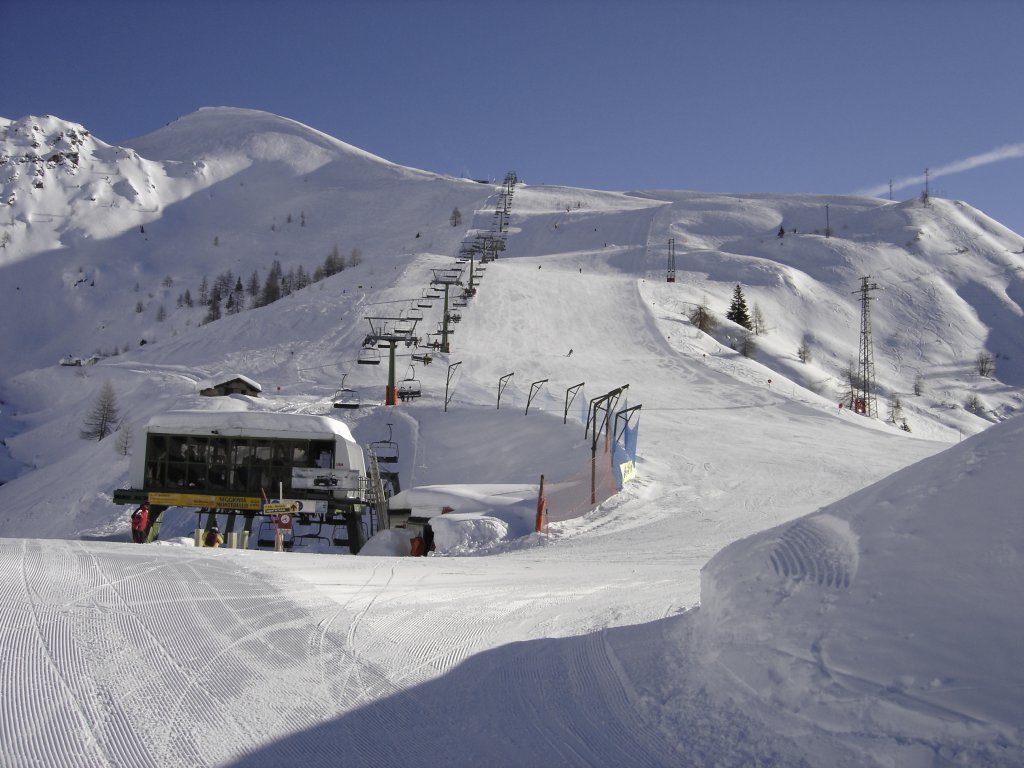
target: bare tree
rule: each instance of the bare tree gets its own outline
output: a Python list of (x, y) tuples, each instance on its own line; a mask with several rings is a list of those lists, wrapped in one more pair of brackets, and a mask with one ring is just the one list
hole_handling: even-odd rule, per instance
[(890, 397), (889, 406), (889, 421), (895, 425), (902, 417), (902, 403), (898, 394), (894, 392)]
[(696, 307), (690, 312), (689, 317), (690, 321), (702, 332), (710, 335), (717, 328), (718, 322), (710, 310), (708, 306), (707, 298), (705, 297), (702, 303)]
[(744, 333), (739, 345), (738, 350), (744, 357), (750, 358), (756, 353), (758, 348), (754, 333), (749, 331)]
[(115, 450), (120, 454), (126, 456), (130, 455), (132, 444), (132, 434), (129, 426), (123, 423), (118, 430), (117, 435), (117, 440), (115, 444)]
[(110, 382), (104, 382), (91, 409), (85, 418), (80, 435), (83, 439), (102, 440), (115, 430), (119, 421), (118, 409), (114, 390)]
[(977, 393), (971, 393), (966, 403), (966, 408), (968, 410), (976, 415), (983, 416), (987, 408)]
[(753, 307), (751, 318), (752, 325), (752, 329), (756, 335), (763, 335), (767, 333), (765, 322), (762, 311), (758, 304), (756, 302)]
[(913, 392), (915, 396), (920, 396), (923, 394), (925, 387), (924, 378), (922, 374), (918, 373), (915, 378), (913, 386)]
[(808, 363), (812, 358), (812, 352), (808, 341), (804, 339), (797, 351), (798, 359), (803, 363)]
[(995, 368), (992, 355), (985, 350), (977, 355), (976, 361), (976, 366), (978, 374), (983, 377), (991, 377)]

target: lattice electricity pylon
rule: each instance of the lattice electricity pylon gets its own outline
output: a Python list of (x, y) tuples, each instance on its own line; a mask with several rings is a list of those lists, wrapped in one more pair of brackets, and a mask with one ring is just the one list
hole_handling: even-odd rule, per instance
[(676, 281), (675, 245), (674, 238), (670, 238), (668, 242), (669, 249), (668, 252), (667, 278), (667, 282), (672, 283)]
[(871, 331), (870, 300), (870, 292), (881, 288), (875, 283), (869, 283), (870, 276), (861, 277), (861, 288), (854, 292), (861, 295), (861, 320), (858, 379), (851, 388), (851, 408), (857, 413), (872, 417), (877, 417), (877, 406), (875, 394), (875, 372)]

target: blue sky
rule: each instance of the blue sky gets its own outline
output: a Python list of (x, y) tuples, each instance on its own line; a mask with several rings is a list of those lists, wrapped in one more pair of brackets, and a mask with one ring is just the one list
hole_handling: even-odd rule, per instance
[(1024, 169), (1024, 50), (1024, 4), (1015, 0), (821, 0), (535, 1), (390, 0), (169, 2), (96, 0), (92, 2), (0, 0), (6, 71), (0, 94), (0, 115), (53, 114), (81, 124), (112, 144), (152, 131), (203, 106), (247, 106), (292, 118), (395, 162), (442, 173), (497, 179), (514, 169), (524, 181), (617, 190), (663, 188), (732, 192), (875, 193), (887, 198), (889, 179), (896, 181), (895, 199), (910, 198), (923, 188), (915, 179), (930, 167), (932, 194), (965, 200), (1024, 234), (1024, 214), (1018, 182)]

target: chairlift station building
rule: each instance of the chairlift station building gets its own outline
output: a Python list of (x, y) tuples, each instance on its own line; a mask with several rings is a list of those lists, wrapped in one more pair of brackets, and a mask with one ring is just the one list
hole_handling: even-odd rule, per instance
[[(129, 470), (130, 488), (114, 491), (115, 504), (150, 503), (152, 515), (157, 521), (164, 510), (174, 505), (229, 513), (228, 532), (232, 529), (237, 513), (245, 518), (244, 530), (249, 531), (256, 516), (260, 516), (268, 497), (298, 502), (304, 515), (329, 523), (347, 523), (351, 531), (358, 529), (369, 492), (364, 454), (345, 423), (326, 416), (253, 411), (181, 410), (154, 416), (144, 427), (137, 444), (145, 448), (132, 453)], [(159, 523), (150, 537), (158, 535)]]

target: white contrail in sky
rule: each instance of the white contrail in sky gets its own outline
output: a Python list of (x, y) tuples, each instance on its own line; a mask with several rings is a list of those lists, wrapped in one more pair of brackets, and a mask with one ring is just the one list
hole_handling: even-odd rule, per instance
[[(977, 167), (1011, 159), (1024, 158), (1024, 142), (1001, 147), (935, 168), (929, 169), (929, 179), (973, 169)], [(910, 186), (924, 183), (925, 177), (923, 173), (916, 176), (891, 181), (893, 191)], [(880, 196), (889, 190), (889, 184), (884, 184), (860, 191), (854, 194), (869, 196)]]

